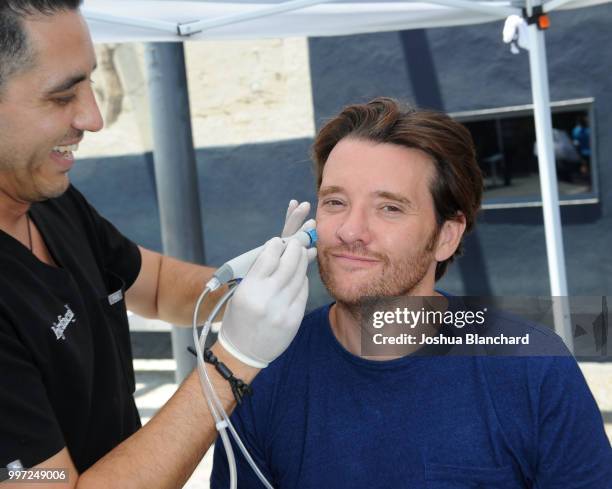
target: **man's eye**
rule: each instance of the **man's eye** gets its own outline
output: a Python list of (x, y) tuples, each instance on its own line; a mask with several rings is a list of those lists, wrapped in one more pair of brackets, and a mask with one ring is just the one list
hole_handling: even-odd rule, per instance
[(342, 205), (342, 202), (336, 199), (328, 199), (323, 202), (323, 205), (328, 206), (335, 206)]
[(393, 213), (397, 213), (401, 212), (401, 209), (399, 207), (392, 205), (386, 205), (381, 208), (386, 212)]
[(54, 98), (55, 103), (57, 103), (59, 105), (66, 105), (73, 101), (75, 97), (74, 95), (69, 95), (67, 96)]

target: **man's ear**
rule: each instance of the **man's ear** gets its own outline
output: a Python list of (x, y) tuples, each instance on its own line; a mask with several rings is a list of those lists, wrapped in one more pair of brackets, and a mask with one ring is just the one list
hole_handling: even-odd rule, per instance
[(459, 211), (455, 217), (444, 222), (440, 230), (435, 251), (435, 257), (436, 261), (441, 262), (446, 260), (454, 254), (462, 239), (466, 226), (466, 220), (464, 214)]

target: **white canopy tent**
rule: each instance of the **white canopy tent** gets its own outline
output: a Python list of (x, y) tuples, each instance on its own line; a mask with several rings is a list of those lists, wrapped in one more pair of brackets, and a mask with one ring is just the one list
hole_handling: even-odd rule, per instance
[[(231, 2), (218, 1), (132, 0), (85, 0), (83, 11), (87, 19), (96, 42), (157, 41), (181, 41), (186, 37), (194, 40), (211, 39), (249, 39), (262, 38), (332, 36), (423, 28), (465, 25), (501, 20), (512, 14), (521, 14), (522, 0), (432, 0), (426, 1), (398, 0), (385, 1), (369, 0), (338, 1), (330, 0), (239, 0)], [(605, 3), (610, 0), (544, 0), (544, 11), (582, 7)]]
[[(158, 42), (192, 40), (247, 39), (307, 36), (328, 36), (474, 24), (506, 19), (509, 15), (530, 16), (541, 6), (543, 14), (558, 9), (570, 9), (606, 3), (611, 0), (465, 0), (393, 1), (359, 0), (347, 1), (317, 0), (206, 2), (200, 1), (148, 0), (85, 0), (82, 10), (89, 24), (95, 42), (126, 42), (133, 41)], [(533, 101), (551, 295), (561, 299), (553, 301), (554, 327), (572, 350), (572, 333), (567, 302), (568, 293), (553, 144), (544, 32), (533, 22), (528, 28), (528, 40)]]

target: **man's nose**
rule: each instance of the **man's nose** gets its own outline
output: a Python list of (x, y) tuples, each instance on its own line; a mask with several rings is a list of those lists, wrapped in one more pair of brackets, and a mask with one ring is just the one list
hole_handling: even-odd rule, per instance
[(368, 215), (366, 211), (357, 207), (351, 207), (343, 216), (342, 220), (336, 231), (336, 235), (343, 243), (350, 244), (360, 241), (364, 244), (368, 244), (371, 239), (371, 235), (369, 227)]
[(102, 129), (104, 124), (100, 111), (93, 92), (90, 86), (87, 86), (83, 93), (78, 105), (76, 113), (73, 122), (73, 127), (81, 131), (85, 131), (96, 132)]

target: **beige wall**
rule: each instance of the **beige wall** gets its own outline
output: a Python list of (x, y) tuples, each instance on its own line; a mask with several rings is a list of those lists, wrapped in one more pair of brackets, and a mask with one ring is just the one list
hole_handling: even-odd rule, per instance
[[(185, 48), (194, 140), (195, 147), (219, 146), (309, 137), (315, 133), (308, 56), (308, 44), (305, 38), (251, 41), (211, 42), (186, 42)], [(143, 44), (124, 44), (115, 46), (97, 45), (99, 68), (94, 75), (94, 85), (105, 120), (111, 122), (100, 133), (88, 135), (81, 145), (78, 154), (80, 158), (140, 153), (150, 149), (149, 117)]]

